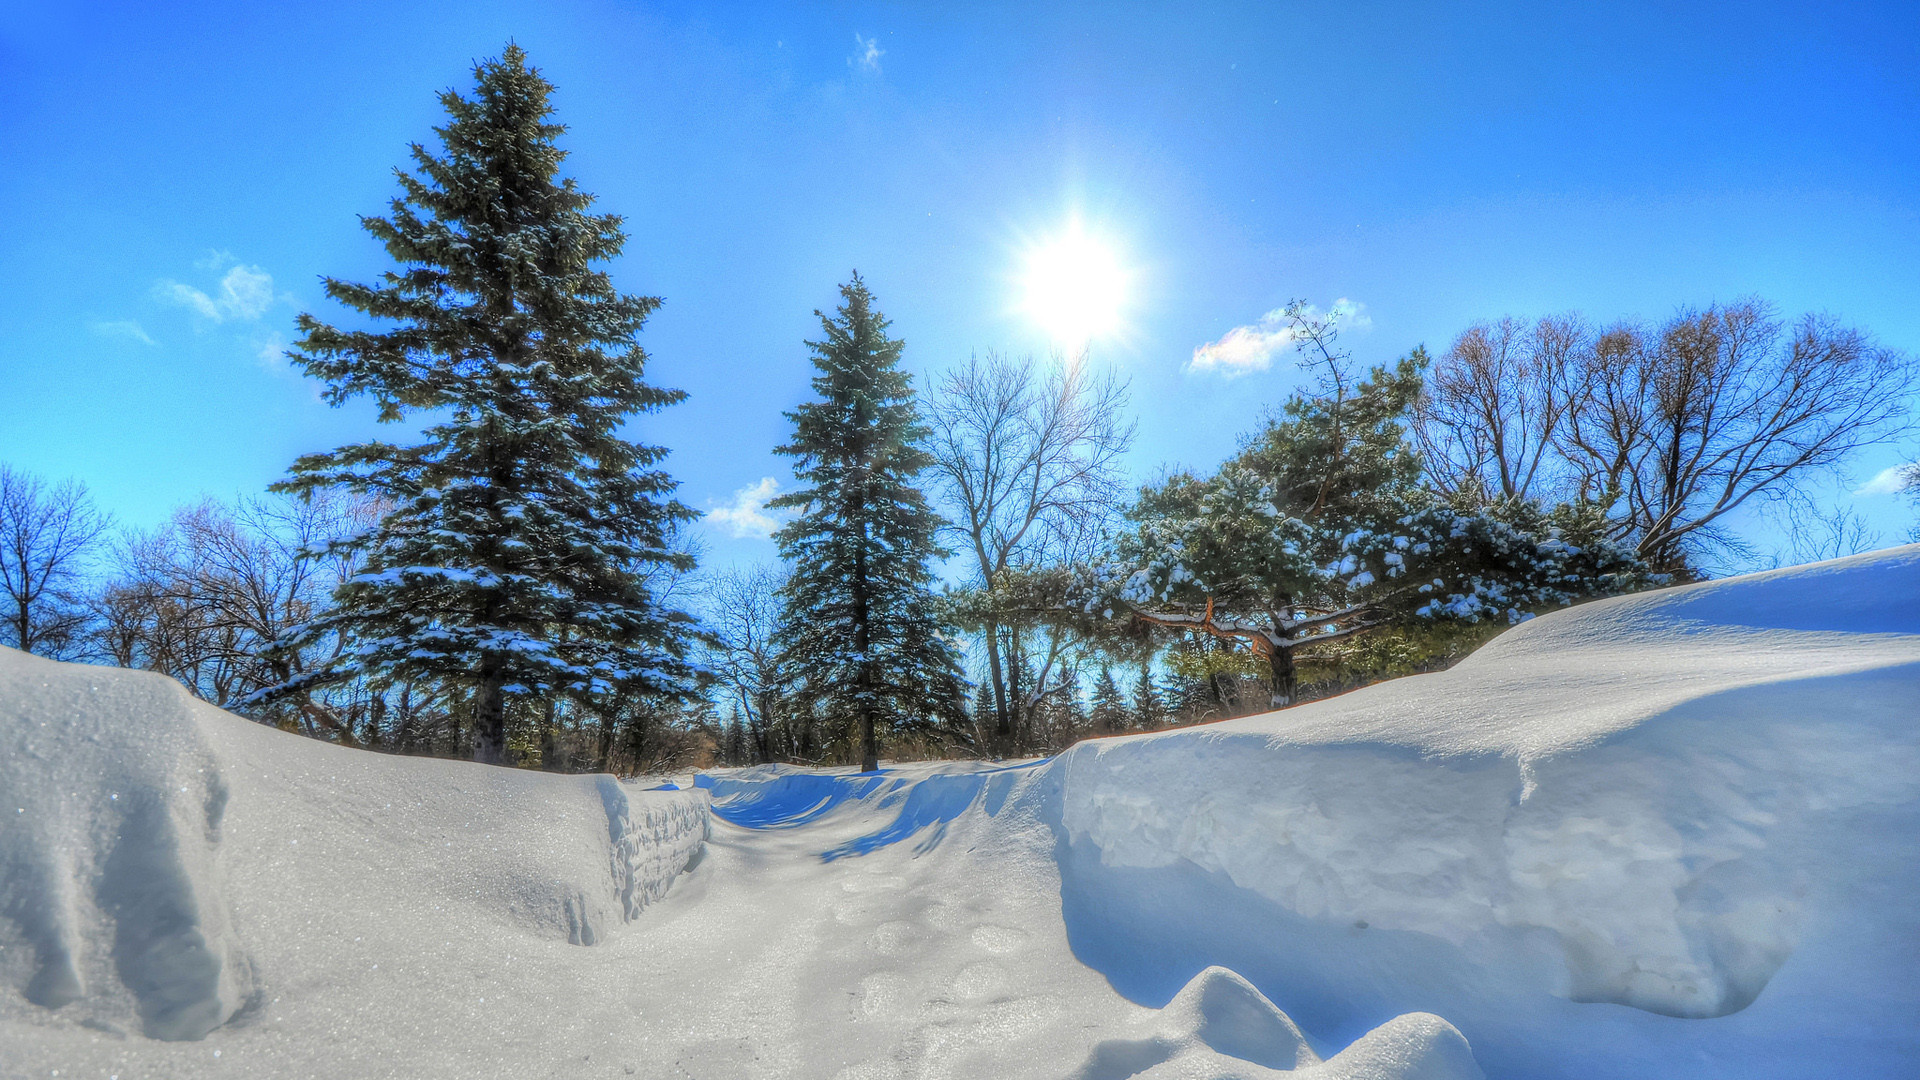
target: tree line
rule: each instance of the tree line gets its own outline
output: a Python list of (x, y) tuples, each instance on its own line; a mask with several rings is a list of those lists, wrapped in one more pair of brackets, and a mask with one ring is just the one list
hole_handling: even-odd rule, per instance
[(1340, 345), (1338, 319), (1295, 302), (1283, 312), (1310, 378), (1213, 470), (1176, 469), (1136, 486), (1121, 465), (1132, 439), (1127, 386), (1081, 357), (977, 356), (917, 388), (872, 290), (855, 273), (809, 343), (814, 397), (788, 415), (797, 488), (769, 504), (793, 516), (775, 535), (779, 563), (704, 572), (662, 448), (631, 441), (624, 425), (685, 395), (648, 383), (638, 335), (660, 299), (620, 293), (602, 267), (622, 250), (623, 224), (564, 176), (549, 83), (512, 47), (477, 66), (471, 92), (446, 91), (437, 148), (415, 145), (387, 214), (361, 220), (396, 265), (372, 284), (325, 279), (326, 295), (359, 318), (348, 328), (302, 313), (291, 357), (336, 403), (371, 398), (385, 421), (428, 420), (416, 444), (371, 441), (300, 457), (267, 496), (186, 506), (154, 531), (116, 531), (82, 489), (0, 467), (0, 642), (43, 655), (161, 671), (207, 700), (266, 722), (349, 745), (558, 769), (644, 771), (692, 760), (877, 764), (881, 756), (1004, 756), (1055, 751), (1078, 739), (1281, 707), (1376, 678), (1446, 665), (1500, 628), (1562, 604), (1700, 576), (1715, 557), (1741, 548), (1728, 516), (1748, 504), (1804, 505), (1806, 485), (1866, 446), (1909, 433), (1914, 361), (1829, 317), (1783, 318), (1758, 299), (1680, 311), (1665, 322), (1595, 326), (1574, 315), (1474, 324), (1443, 351), (1361, 368)]

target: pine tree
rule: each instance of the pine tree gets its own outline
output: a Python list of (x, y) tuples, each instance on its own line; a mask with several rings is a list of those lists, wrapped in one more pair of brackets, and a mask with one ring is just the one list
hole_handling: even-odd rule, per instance
[(796, 474), (805, 486), (768, 504), (803, 511), (775, 536), (793, 571), (783, 593), (789, 640), (783, 657), (804, 684), (801, 693), (835, 721), (853, 723), (864, 771), (877, 769), (879, 733), (934, 719), (963, 717), (965, 697), (955, 651), (935, 614), (930, 563), (939, 553), (934, 534), (942, 523), (916, 484), (920, 474), (932, 464), (909, 376), (898, 367), (903, 345), (887, 336), (888, 322), (878, 311), (858, 274), (840, 290), (843, 302), (832, 318), (818, 311), (825, 339), (808, 343), (820, 373), (811, 383), (819, 398), (787, 414), (796, 426), (792, 441), (778, 450), (797, 459)]
[(620, 438), (625, 420), (684, 398), (642, 381), (645, 354), (633, 340), (659, 299), (618, 293), (600, 265), (623, 249), (621, 217), (588, 213), (593, 198), (557, 174), (563, 158), (549, 100), (553, 88), (511, 43), (499, 59), (477, 64), (473, 95), (441, 94), (450, 122), (437, 129), (442, 151), (412, 146), (415, 171), (395, 170), (402, 190), (386, 216), (361, 219), (399, 266), (372, 286), (327, 278), (326, 295), (389, 329), (340, 329), (302, 313), (293, 360), (325, 383), (331, 404), (371, 396), (385, 422), (422, 412), (435, 418), (420, 445), (368, 442), (298, 459), (280, 489), (302, 493), (342, 486), (372, 495), (391, 508), (377, 527), (332, 549), (365, 557), (365, 569), (338, 589), (335, 609), (295, 632), (303, 640), (339, 632), (350, 642), (339, 662), (302, 681), (307, 686), (356, 676), (445, 681), (470, 689), (476, 760), (503, 763), (509, 700), (559, 694), (593, 704), (618, 695), (674, 696), (685, 691), (692, 619), (659, 603), (648, 582), (692, 567), (669, 543), (679, 525), (697, 515), (670, 497), (677, 483), (656, 467), (667, 451)]
[(1092, 695), (1091, 722), (1095, 730), (1104, 733), (1112, 733), (1126, 730), (1130, 725), (1126, 700), (1110, 668), (1103, 667), (1094, 684)]
[(751, 759), (745, 727), (739, 707), (735, 706), (720, 739), (719, 756), (723, 765), (735, 766), (749, 764)]
[(1143, 663), (1132, 691), (1132, 718), (1134, 725), (1143, 730), (1152, 730), (1164, 720), (1166, 713), (1159, 691), (1153, 681), (1150, 664)]

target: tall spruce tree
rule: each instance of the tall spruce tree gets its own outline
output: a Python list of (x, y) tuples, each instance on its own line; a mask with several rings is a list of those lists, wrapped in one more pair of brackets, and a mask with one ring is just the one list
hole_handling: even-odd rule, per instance
[(1165, 719), (1165, 712), (1160, 693), (1153, 680), (1150, 663), (1143, 661), (1131, 693), (1131, 712), (1133, 723), (1142, 730), (1153, 730)]
[(1123, 731), (1133, 726), (1126, 699), (1110, 667), (1102, 667), (1099, 676), (1093, 683), (1090, 719), (1094, 729), (1102, 733), (1113, 733)]
[(857, 273), (840, 290), (843, 302), (832, 318), (819, 312), (825, 338), (808, 344), (820, 373), (811, 383), (819, 398), (786, 415), (796, 424), (793, 440), (777, 450), (793, 457), (803, 488), (770, 501), (769, 506), (800, 509), (802, 515), (775, 534), (783, 557), (793, 566), (783, 594), (789, 638), (784, 658), (801, 682), (801, 695), (837, 722), (853, 725), (864, 771), (877, 769), (879, 732), (964, 716), (965, 693), (956, 654), (935, 613), (930, 563), (939, 553), (934, 534), (943, 522), (917, 487), (918, 476), (932, 464), (909, 375), (898, 367), (903, 344), (887, 336), (888, 321), (873, 307), (873, 297)]
[(365, 569), (338, 589), (335, 608), (296, 633), (307, 640), (339, 631), (350, 641), (340, 661), (304, 681), (305, 685), (354, 677), (444, 680), (471, 693), (476, 760), (505, 762), (505, 717), (511, 699), (557, 694), (592, 705), (615, 694), (674, 695), (686, 688), (692, 619), (659, 603), (648, 582), (692, 565), (670, 542), (679, 525), (697, 515), (670, 497), (678, 483), (655, 467), (668, 451), (627, 441), (619, 432), (628, 417), (680, 401), (685, 395), (643, 382), (645, 355), (634, 339), (659, 298), (621, 294), (599, 266), (622, 251), (621, 217), (588, 213), (594, 198), (557, 173), (564, 157), (549, 101), (553, 88), (511, 43), (499, 59), (478, 63), (472, 96), (445, 91), (440, 153), (413, 145), (414, 171), (396, 170), (401, 189), (387, 216), (361, 219), (399, 265), (371, 286), (326, 278), (326, 295), (386, 329), (340, 329), (302, 313), (293, 360), (326, 384), (330, 403), (371, 396), (385, 422), (424, 412), (435, 418), (418, 446), (369, 442), (299, 458), (278, 488), (296, 493), (341, 486), (370, 494), (391, 508), (376, 528), (335, 546), (365, 556)]

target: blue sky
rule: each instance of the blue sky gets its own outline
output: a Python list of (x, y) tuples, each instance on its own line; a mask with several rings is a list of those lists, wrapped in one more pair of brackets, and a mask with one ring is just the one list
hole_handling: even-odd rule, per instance
[[(1238, 375), (1192, 367), (1193, 350), (1293, 299), (1360, 304), (1368, 323), (1345, 339), (1361, 361), (1386, 361), (1423, 342), (1438, 349), (1476, 318), (1577, 310), (1604, 321), (1760, 293), (1790, 312), (1828, 310), (1909, 351), (1920, 339), (1920, 5), (1587, 5), (1547, 14), (1530, 4), (1414, 5), (333, 4), (5, 6), (0, 12), (0, 462), (83, 480), (124, 522), (148, 526), (193, 497), (259, 491), (297, 455), (375, 434), (370, 409), (333, 409), (278, 357), (298, 310), (341, 316), (320, 296), (319, 275), (366, 279), (387, 265), (355, 216), (383, 211), (408, 142), (430, 138), (440, 88), (468, 85), (470, 64), (515, 38), (555, 84), (573, 175), (628, 221), (632, 239), (614, 275), (624, 289), (666, 298), (644, 335), (653, 379), (692, 398), (635, 426), (639, 438), (669, 446), (684, 500), (704, 510), (787, 470), (771, 452), (811, 375), (802, 341), (851, 269), (864, 273), (922, 374), (985, 350), (1045, 352), (1047, 337), (1017, 306), (1022, 250), (1077, 215), (1119, 250), (1133, 276), (1125, 333), (1094, 343), (1094, 359), (1130, 377), (1141, 430), (1133, 464), (1143, 478), (1165, 463), (1214, 464), (1298, 381), (1290, 363)], [(1851, 500), (1892, 541), (1913, 521), (1908, 504), (1886, 494)], [(770, 557), (767, 541), (709, 528), (715, 559)], [(1898, 458), (1890, 450), (1862, 460), (1856, 484)]]

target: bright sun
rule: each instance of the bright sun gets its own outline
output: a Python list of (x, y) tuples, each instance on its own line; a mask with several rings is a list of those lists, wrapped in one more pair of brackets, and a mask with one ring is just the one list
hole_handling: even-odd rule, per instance
[(1060, 345), (1077, 350), (1097, 338), (1110, 336), (1120, 329), (1128, 288), (1128, 275), (1112, 246), (1097, 236), (1088, 233), (1078, 221), (1072, 221), (1063, 232), (1033, 247), (1027, 254), (1023, 283), (1023, 310)]

